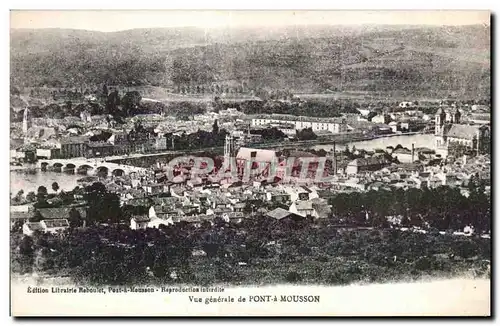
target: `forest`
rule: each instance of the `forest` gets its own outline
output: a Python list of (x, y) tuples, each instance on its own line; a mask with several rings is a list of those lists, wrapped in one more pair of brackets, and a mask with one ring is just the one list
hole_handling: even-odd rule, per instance
[[(455, 190), (443, 187), (432, 190), (385, 191), (344, 194), (332, 194), (329, 200), (334, 213), (328, 218), (314, 220), (310, 218), (277, 220), (260, 213), (250, 214), (239, 223), (223, 221), (220, 217), (210, 221), (191, 223), (184, 221), (157, 229), (130, 230), (128, 219), (135, 214), (144, 214), (148, 209), (120, 208), (116, 195), (109, 194), (100, 183), (76, 191), (81, 191), (90, 208), (87, 215), (87, 223), (72, 219), (70, 229), (58, 235), (36, 233), (31, 237), (22, 235), (19, 228), (11, 230), (11, 244), (12, 270), (16, 275), (35, 272), (41, 275), (68, 276), (76, 283), (102, 285), (186, 283), (193, 284), (261, 284), (284, 283), (346, 284), (354, 282), (381, 282), (414, 279), (425, 276), (447, 276), (471, 273), (475, 276), (489, 276), (489, 262), (491, 258), (491, 240), (478, 235), (490, 231), (491, 205), (490, 198), (481, 192), (482, 185), (472, 183), (470, 197), (463, 196)], [(466, 225), (472, 225), (477, 232), (471, 236), (453, 235), (451, 231), (443, 234), (437, 230), (460, 230)], [(417, 226), (427, 229), (427, 233), (403, 231), (400, 226)], [(383, 219), (384, 214), (402, 216), (399, 224)], [(39, 201), (44, 201), (45, 191), (37, 195)], [(265, 204), (253, 203), (259, 207)]]
[(187, 223), (181, 223), (161, 229), (131, 230), (125, 225), (106, 226), (71, 229), (61, 236), (38, 234), (33, 237), (24, 237), (18, 233), (11, 235), (12, 272), (16, 274), (36, 272), (40, 275), (69, 276), (75, 283), (91, 285), (188, 284), (204, 285), (219, 284), (264, 284), (283, 283), (348, 284), (354, 282), (384, 282), (415, 279), (425, 276), (462, 276), (466, 274), (489, 277), (488, 264), (491, 257), (491, 240), (474, 236), (470, 237), (406, 232), (394, 229), (356, 229), (342, 228), (326, 222), (318, 223), (303, 221), (288, 223), (261, 216), (245, 219), (240, 225), (234, 226), (217, 219), (213, 227), (208, 221), (197, 228)]

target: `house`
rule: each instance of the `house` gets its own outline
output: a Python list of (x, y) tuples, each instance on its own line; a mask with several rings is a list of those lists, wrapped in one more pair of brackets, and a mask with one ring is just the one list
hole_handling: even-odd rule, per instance
[(76, 210), (82, 219), (86, 219), (87, 215), (87, 212), (86, 207), (57, 207), (53, 208), (40, 208), (36, 209), (40, 214), (44, 220), (59, 219), (64, 219), (69, 218), (72, 211), (72, 210)]
[(206, 215), (209, 215), (222, 216), (225, 214), (233, 212), (232, 209), (224, 206), (220, 206), (214, 209), (210, 209), (210, 208), (206, 210)]
[(400, 129), (400, 123), (395, 121), (390, 121), (388, 125), (390, 126), (392, 132), (395, 133)]
[(489, 113), (472, 113), (469, 118), (469, 122), (470, 120), (472, 123), (481, 125), (486, 124), (490, 124), (491, 122), (491, 114)]
[(60, 153), (60, 149), (56, 148), (37, 148), (36, 151), (36, 155), (37, 159), (51, 159), (59, 157)]
[(404, 108), (413, 107), (414, 105), (414, 103), (409, 101), (403, 101), (398, 104), (398, 105), (400, 108)]
[(439, 177), (436, 175), (434, 175), (429, 178), (427, 182), (429, 188), (436, 188), (443, 185), (443, 180)]
[(15, 211), (11, 211), (10, 213), (11, 227), (17, 224), (17, 223), (21, 223), (28, 222), (29, 219), (33, 216), (33, 212), (27, 212)]
[(243, 212), (246, 206), (246, 203), (244, 202), (239, 202), (235, 204), (233, 208), (234, 208), (234, 212)]
[(164, 184), (154, 183), (150, 183), (143, 185), (142, 188), (147, 194), (157, 194), (162, 193), (167, 190), (165, 185)]
[(421, 161), (426, 160), (432, 159), (435, 155), (436, 154), (435, 150), (425, 147), (418, 147), (416, 148), (415, 149), (415, 159), (417, 159)]
[[(141, 198), (131, 198), (127, 200), (126, 200), (125, 204), (129, 206), (138, 207), (150, 207), (153, 201), (153, 200), (147, 197), (143, 197)], [(153, 198), (156, 199), (158, 198)]]
[(308, 200), (304, 201), (297, 201), (291, 204), (289, 211), (295, 214), (305, 217), (307, 216), (318, 217), (317, 213), (314, 207), (313, 206), (313, 202)]
[(172, 225), (179, 222), (181, 218), (177, 215), (172, 215), (165, 219), (161, 218), (151, 218), (151, 219), (148, 223), (148, 228), (159, 228), (163, 226), (167, 226)]
[(326, 199), (316, 198), (310, 201), (312, 201), (312, 206), (316, 214), (315, 218), (329, 218), (332, 212), (331, 207), (328, 203)]
[(69, 223), (67, 219), (53, 219), (51, 220), (42, 220), (39, 222), (28, 222), (24, 223), (23, 228), (23, 234), (28, 236), (32, 236), (34, 232), (39, 231), (45, 233), (56, 233), (65, 230), (69, 228)]
[(182, 210), (176, 209), (172, 206), (153, 205), (150, 208), (148, 216), (150, 220), (148, 223), (148, 228), (158, 228), (162, 225), (167, 226), (179, 222), (182, 217), (184, 217), (184, 213)]
[[(312, 191), (308, 188), (304, 187), (285, 187), (284, 190), (287, 195), (288, 193), (289, 199), (290, 201), (294, 202), (298, 200), (306, 200), (313, 199), (309, 197), (309, 196)], [(316, 196), (317, 198), (317, 194), (316, 192)]]
[(89, 138), (85, 136), (77, 136), (75, 137), (70, 137), (64, 138), (60, 140), (60, 158), (68, 158), (81, 157), (85, 156), (86, 152), (86, 147), (89, 141)]
[(266, 197), (267, 201), (270, 201), (276, 203), (284, 203), (290, 201), (290, 194), (279, 190), (273, 189), (266, 191)]
[(302, 220), (303, 216), (297, 214), (286, 210), (282, 208), (277, 208), (273, 210), (266, 213), (266, 216), (274, 219), (279, 221), (286, 220)]
[(238, 152), (236, 156), (236, 162), (238, 169), (238, 171), (246, 177), (251, 177), (247, 174), (251, 172), (246, 170), (248, 164), (253, 163), (250, 167), (253, 176), (269, 176), (270, 171), (272, 163), (277, 165), (277, 159), (276, 152), (272, 150), (256, 149), (241, 147)]
[(392, 152), (392, 156), (398, 159), (399, 162), (404, 163), (412, 163), (414, 160), (415, 158), (414, 153), (413, 151), (406, 148), (397, 148)]
[(390, 122), (391, 118), (388, 114), (379, 114), (374, 117), (373, 117), (371, 121), (374, 123), (381, 124), (386, 124)]
[(197, 228), (201, 227), (202, 223), (207, 222), (209, 222), (211, 225), (213, 222), (213, 216), (201, 215), (195, 215), (193, 216), (188, 216), (181, 219), (182, 222), (185, 222), (190, 224)]
[(144, 230), (148, 227), (148, 223), (152, 220), (147, 216), (135, 216), (131, 218), (130, 227), (133, 230)]
[(102, 157), (111, 156), (114, 154), (114, 150), (115, 146), (113, 144), (106, 142), (98, 141), (94, 141), (96, 142), (89, 142), (87, 145), (87, 149), (84, 154), (85, 158)]
[(168, 220), (169, 217), (181, 216), (185, 215), (183, 211), (175, 208), (176, 207), (168, 206), (154, 205), (150, 207), (148, 215), (150, 219), (160, 218), (158, 219)]
[(311, 128), (314, 132), (321, 131), (327, 131), (331, 133), (341, 133), (347, 131), (345, 119), (339, 118), (325, 118), (302, 116), (298, 116), (282, 114), (262, 114), (254, 116), (251, 123), (252, 127), (265, 126), (272, 124), (293, 124), (295, 130), (301, 130), (307, 128)]
[(42, 232), (44, 232), (44, 230), (40, 222), (25, 222), (23, 225), (22, 229), (24, 235), (31, 236), (37, 231)]
[(243, 219), (245, 217), (243, 212), (231, 212), (223, 214), (223, 218), (226, 220), (229, 220), (229, 222), (237, 224), (237, 223), (241, 223), (241, 222)]
[(359, 158), (349, 162), (345, 170), (346, 174), (350, 175), (357, 174), (361, 172), (372, 171), (376, 171), (381, 169), (391, 164), (389, 160), (382, 156), (377, 156), (379, 157)]
[(217, 209), (217, 208), (222, 209), (229, 208), (230, 210), (232, 206), (230, 201), (227, 197), (221, 196), (219, 197), (214, 199), (212, 204), (212, 208)]
[[(304, 186), (299, 187), (308, 194), (307, 195), (302, 195), (302, 196), (304, 199), (303, 200), (312, 200), (318, 198), (319, 198), (319, 196), (316, 190), (315, 190), (310, 187)], [(300, 194), (298, 199), (302, 200)], [(303, 194), (303, 192), (300, 193)]]

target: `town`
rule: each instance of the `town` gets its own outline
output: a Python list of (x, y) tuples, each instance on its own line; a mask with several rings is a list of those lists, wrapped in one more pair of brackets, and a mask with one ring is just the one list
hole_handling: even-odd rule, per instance
[[(189, 252), (164, 253), (165, 257), (179, 262), (188, 257), (228, 257), (228, 253), (221, 250), (225, 237), (237, 237), (256, 228), (269, 227), (279, 230), (317, 229), (398, 230), (416, 234), (435, 232), (442, 235), (490, 237), (490, 107), (479, 101), (450, 101), (362, 104), (355, 108), (332, 110), (334, 117), (322, 117), (264, 112), (274, 105), (309, 107), (314, 104), (295, 96), (288, 100), (274, 99), (259, 102), (253, 99), (249, 110), (247, 101), (223, 101), (215, 94), (214, 100), (194, 109), (188, 105), (182, 114), (171, 114), (168, 106), (150, 99), (143, 99), (138, 91), (129, 91), (123, 94), (116, 88), (109, 93), (105, 84), (97, 93), (82, 92), (81, 103), (76, 103), (75, 90), (54, 90), (52, 96), (59, 99), (44, 107), (26, 105), (19, 90), (12, 91), (11, 103), (23, 103), (11, 109), (11, 173), (40, 180), (49, 175), (61, 175), (72, 179), (75, 185), (69, 188), (54, 182), (29, 191), (19, 190), (11, 197), (11, 229), (15, 234), (27, 236), (24, 251), (31, 252), (30, 236), (42, 239), (68, 231), (73, 238), (91, 232), (101, 233), (100, 245), (129, 249), (137, 246), (123, 232), (146, 231), (144, 236), (158, 239), (159, 234), (147, 236), (152, 230), (170, 236), (170, 243), (162, 251), (180, 244)], [(268, 244), (241, 244), (253, 253), (239, 253), (238, 256), (260, 255), (280, 245), (274, 236), (270, 236)], [(354, 144), (393, 139), (416, 139), (407, 147), (397, 143), (383, 147), (357, 148)], [(181, 239), (177, 232), (210, 232), (209, 240)], [(169, 267), (169, 279), (186, 281), (186, 270)], [(165, 266), (160, 273), (154, 263), (145, 267), (144, 273), (156, 277), (165, 273)], [(286, 277), (287, 281), (297, 281), (303, 276), (291, 271)], [(236, 267), (243, 268), (249, 264), (249, 258), (239, 258)], [(415, 145), (419, 137), (425, 137), (427, 146)], [(220, 264), (216, 273), (229, 277)]]

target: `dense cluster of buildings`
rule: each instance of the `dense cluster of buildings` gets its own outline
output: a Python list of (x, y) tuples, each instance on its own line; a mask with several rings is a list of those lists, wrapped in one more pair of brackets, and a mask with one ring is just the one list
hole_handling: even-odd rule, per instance
[[(130, 225), (131, 229), (157, 228), (181, 222), (196, 224), (211, 223), (217, 218), (237, 223), (253, 212), (259, 212), (277, 220), (304, 218), (327, 218), (332, 212), (326, 200), (331, 193), (388, 189), (433, 188), (444, 185), (459, 188), (467, 196), (468, 185), (473, 177), (483, 180), (489, 187), (491, 163), (489, 159), (490, 134), (489, 111), (482, 107), (472, 107), (466, 110), (454, 108), (440, 108), (434, 117), (422, 114), (409, 102), (401, 106), (397, 112), (380, 112), (365, 120), (365, 115), (345, 115), (339, 118), (320, 118), (275, 114), (248, 116), (234, 109), (196, 115), (185, 121), (159, 115), (139, 115), (128, 119), (123, 127), (117, 129), (110, 117), (85, 115), (65, 119), (31, 119), (26, 108), (19, 136), (11, 139), (11, 158), (25, 160), (84, 157), (89, 158), (144, 153), (159, 152), (176, 148), (172, 138), (167, 141), (166, 134), (183, 135), (200, 130), (211, 131), (215, 120), (219, 121), (219, 127), (229, 131), (224, 148), (224, 160), (235, 158), (239, 177), (247, 164), (258, 164), (258, 172), (247, 181), (216, 178), (211, 174), (190, 178), (190, 165), (179, 167), (173, 179), (165, 179), (166, 171), (159, 167), (155, 177), (133, 179), (122, 175), (118, 183), (111, 179), (106, 185), (109, 191), (118, 193), (123, 206), (143, 206), (148, 213), (131, 216)], [(384, 134), (423, 129), (433, 127), (435, 143), (425, 147), (391, 147), (369, 150), (358, 149), (348, 152), (334, 148), (326, 154), (327, 165), (320, 171), (318, 162), (304, 166), (299, 158), (320, 159), (315, 154), (303, 151), (296, 151), (285, 154), (274, 150), (252, 148), (249, 144), (260, 141), (259, 136), (251, 133), (250, 129), (275, 127), (292, 138), (300, 130), (311, 128), (314, 133), (341, 134), (356, 131)], [(44, 218), (40, 222), (23, 224), (23, 232), (28, 235), (36, 231), (53, 232), (69, 227), (67, 212), (52, 213), (47, 209), (38, 209)], [(14, 219), (27, 220), (33, 213), (32, 203), (27, 210), (19, 209), (13, 214)], [(332, 177), (327, 183), (314, 179), (315, 173), (325, 173)], [(466, 149), (458, 158), (453, 154), (451, 148), (458, 145)], [(284, 163), (291, 157), (297, 159), (290, 167)], [(271, 169), (271, 164), (279, 162), (276, 174)], [(137, 133), (137, 125), (146, 132)]]

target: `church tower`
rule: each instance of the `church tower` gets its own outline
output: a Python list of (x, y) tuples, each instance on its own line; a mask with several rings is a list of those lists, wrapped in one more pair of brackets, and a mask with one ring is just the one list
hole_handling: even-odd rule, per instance
[(233, 136), (232, 136), (228, 134), (225, 138), (224, 149), (224, 158), (225, 162), (229, 162), (230, 158), (233, 156), (235, 149), (235, 144)]
[(461, 114), (459, 110), (458, 111), (458, 107), (452, 117), (453, 121), (451, 121), (455, 124), (460, 124)]
[(437, 111), (435, 118), (435, 135), (438, 136), (442, 136), (444, 124), (446, 119), (446, 115), (445, 111), (441, 108)]
[(26, 135), (28, 130), (31, 126), (31, 121), (29, 115), (29, 109), (26, 107), (23, 114), (23, 121), (22, 128), (23, 134), (25, 134)]

